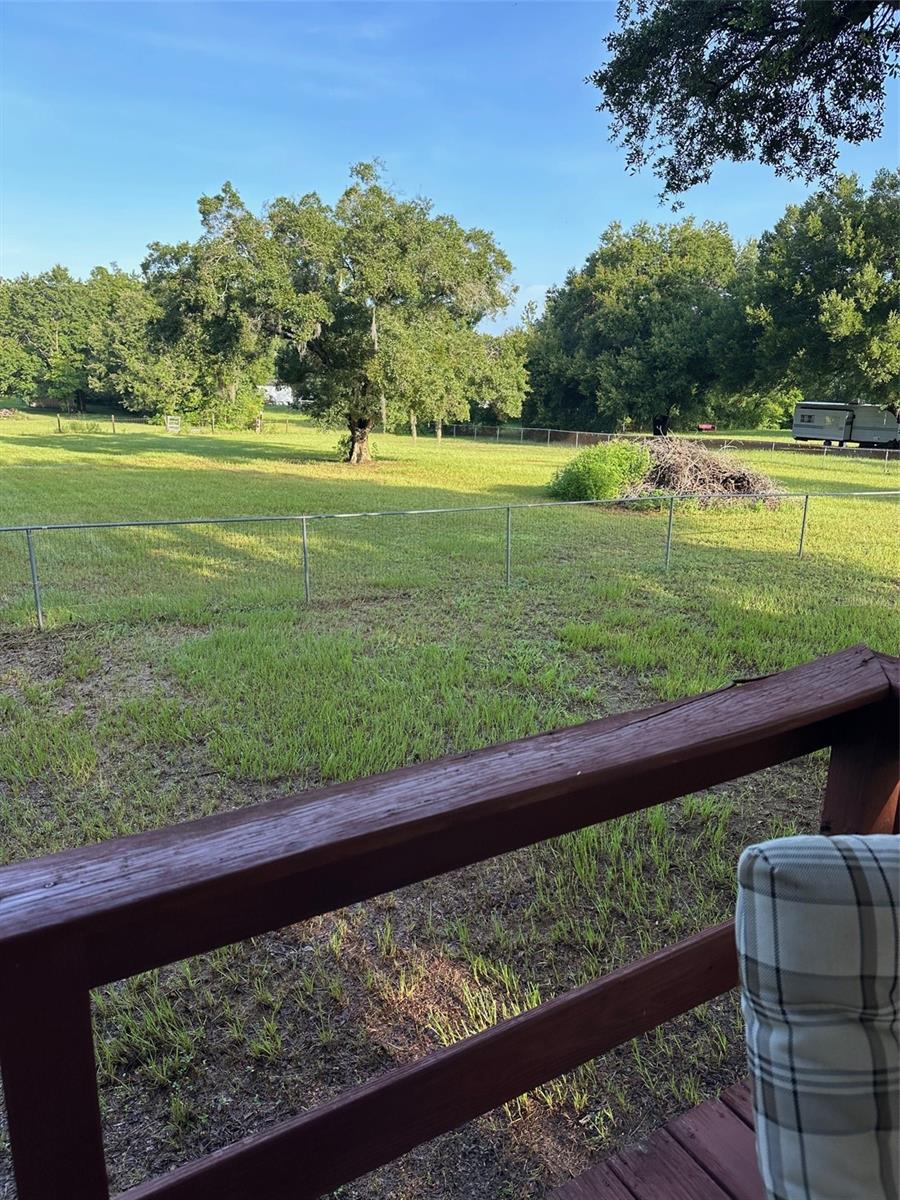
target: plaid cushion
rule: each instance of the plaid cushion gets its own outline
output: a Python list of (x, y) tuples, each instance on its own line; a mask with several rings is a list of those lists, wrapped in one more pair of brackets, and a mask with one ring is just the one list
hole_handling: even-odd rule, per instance
[(750, 846), (740, 858), (736, 925), (749, 1065), (752, 1077), (761, 1177), (771, 1200), (898, 1200), (900, 1189), (900, 990), (898, 979), (900, 884), (900, 838), (889, 836), (797, 836)]

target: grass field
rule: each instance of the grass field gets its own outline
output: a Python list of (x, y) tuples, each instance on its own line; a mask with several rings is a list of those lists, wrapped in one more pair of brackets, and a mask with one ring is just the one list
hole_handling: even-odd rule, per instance
[[(512, 587), (505, 587), (505, 511), (310, 523), (311, 604), (304, 604), (299, 525), (36, 533), (48, 631), (35, 632), (23, 534), (0, 535), (0, 841), (8, 861), (507, 739), (723, 684), (737, 676), (774, 670), (858, 641), (897, 653), (898, 510), (895, 500), (813, 499), (803, 560), (797, 557), (802, 499), (785, 500), (778, 508), (678, 506), (671, 569), (664, 571), (665, 511), (514, 509)], [(728, 914), (733, 904), (733, 863), (747, 841), (813, 823), (824, 764), (817, 756), (645, 814), (591, 829), (96, 993), (95, 1012), (110, 1171), (117, 1189), (317, 1102), (353, 1083), (555, 994)], [(144, 425), (57, 434), (55, 419), (34, 415), (0, 425), (0, 518), (3, 524), (364, 511), (534, 502), (570, 450), (376, 437), (377, 464), (352, 470), (334, 461), (335, 433), (316, 430), (292, 413), (270, 433), (167, 435)], [(348, 1199), (538, 1197), (589, 1160), (737, 1077), (743, 1064), (735, 1004), (727, 997), (342, 1190)], [(842, 492), (900, 487), (895, 464), (752, 451), (751, 460), (792, 492)]]

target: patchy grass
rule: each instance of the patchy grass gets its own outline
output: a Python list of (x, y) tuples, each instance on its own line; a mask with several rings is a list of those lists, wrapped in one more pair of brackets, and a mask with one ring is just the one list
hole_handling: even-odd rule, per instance
[[(212, 533), (50, 544), (50, 533), (36, 538), (52, 630), (41, 636), (29, 628), (27, 585), (3, 558), (5, 619), (0, 645), (0, 843), (5, 861), (152, 827), (717, 686), (737, 676), (774, 670), (859, 640), (896, 651), (896, 508), (884, 500), (819, 501), (810, 507), (806, 558), (796, 559), (801, 505), (678, 510), (671, 571), (664, 571), (665, 514), (518, 509), (513, 517), (513, 588), (503, 587), (504, 513), (418, 518), (322, 525), (312, 536), (313, 604), (303, 605), (296, 529), (230, 541)], [(292, 928), (99, 990), (95, 995), (98, 1063), (111, 1174), (116, 1190), (332, 1096), (351, 1084), (515, 1013), (730, 914), (736, 856), (750, 840), (813, 824), (824, 766), (819, 756), (636, 816), (589, 829)], [(525, 501), (536, 498), (568, 451), (382, 439), (379, 463), (357, 472), (327, 460), (334, 438), (288, 417), (289, 429), (262, 435), (167, 435), (135, 425), (118, 434), (55, 434), (30, 415), (0, 438), (7, 458), (0, 484), (6, 521), (319, 511)], [(535, 1198), (600, 1154), (736, 1078), (744, 1064), (735, 1002), (725, 997), (342, 1190), (342, 1197)], [(794, 491), (853, 490), (890, 483), (878, 463), (781, 454), (753, 454), (753, 461)]]

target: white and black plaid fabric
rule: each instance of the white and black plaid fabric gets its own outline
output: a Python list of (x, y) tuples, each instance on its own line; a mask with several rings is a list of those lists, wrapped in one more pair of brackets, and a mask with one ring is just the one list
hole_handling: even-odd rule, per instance
[(900, 886), (900, 838), (889, 836), (797, 836), (750, 846), (741, 857), (736, 925), (749, 1065), (752, 1076), (759, 1162), (763, 1182), (771, 1200), (897, 1200), (900, 1195), (900, 985), (898, 981)]

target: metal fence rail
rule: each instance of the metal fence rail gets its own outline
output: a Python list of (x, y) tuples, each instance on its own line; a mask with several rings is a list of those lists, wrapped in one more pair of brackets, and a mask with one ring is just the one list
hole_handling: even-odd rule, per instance
[[(569, 445), (579, 448), (621, 439), (643, 439), (649, 437), (649, 433), (613, 433), (504, 425), (481, 425), (469, 422), (442, 426), (442, 435), (452, 437), (471, 437), (475, 440), (512, 444)], [(713, 448), (785, 451), (826, 456), (831, 454), (888, 461), (900, 461), (900, 449), (810, 444), (784, 439), (718, 437), (699, 434), (675, 434), (679, 439), (696, 441)], [(432, 437), (437, 433), (434, 426), (420, 432)]]
[[(241, 531), (245, 526), (272, 531), (262, 557), (268, 572), (260, 595), (298, 595), (300, 578), (305, 602), (311, 602), (314, 556), (310, 529), (328, 522), (443, 518), (445, 523), (463, 515), (467, 518), (458, 532), (458, 558), (464, 565), (494, 562), (492, 547), (502, 544), (502, 576), (507, 587), (514, 583), (514, 515), (546, 510), (555, 524), (547, 527), (550, 535), (561, 534), (562, 514), (587, 509), (637, 509), (658, 519), (659, 525), (631, 526), (622, 541), (637, 553), (649, 556), (658, 545), (659, 564), (666, 572), (672, 567), (677, 505), (704, 506), (720, 511), (740, 506), (760, 509), (763, 521), (775, 521), (774, 500), (789, 520), (782, 520), (780, 549), (802, 559), (806, 551), (809, 515), (813, 503), (856, 499), (885, 500), (900, 498), (900, 489), (809, 493), (743, 494), (725, 497), (711, 493), (656, 495), (606, 500), (530, 502), (417, 509), (198, 518), (167, 518), (0, 526), (0, 567), (19, 556), (5, 557), (11, 541), (21, 535), (21, 564), (27, 572), (34, 620), (40, 630), (45, 628), (45, 589), (54, 586), (91, 589), (101, 597), (109, 583), (103, 567), (116, 579), (141, 566), (152, 555), (157, 568), (157, 582), (163, 587), (185, 563), (194, 576), (221, 579), (227, 588), (249, 552)], [(114, 546), (79, 540), (69, 555), (60, 549), (60, 540), (73, 533), (86, 539), (95, 531), (159, 531), (160, 535), (207, 527), (221, 532), (198, 548), (189, 541), (143, 543)], [(504, 517), (501, 528), (476, 529), (471, 517), (499, 513)], [(701, 534), (694, 542), (708, 549), (723, 546), (720, 526), (707, 541)], [(541, 551), (523, 544), (526, 559), (545, 567)], [(4, 591), (9, 576), (0, 569), (0, 609), (9, 607)], [(399, 531), (396, 546), (402, 555), (409, 538)], [(583, 541), (585, 526), (566, 533)], [(199, 566), (211, 558), (212, 565)]]

